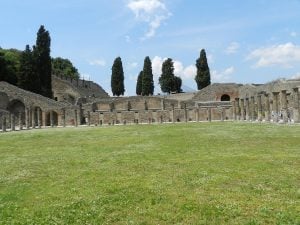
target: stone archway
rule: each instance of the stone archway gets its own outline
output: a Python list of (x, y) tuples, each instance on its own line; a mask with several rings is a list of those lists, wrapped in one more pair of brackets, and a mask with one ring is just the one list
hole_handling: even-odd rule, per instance
[(223, 94), (221, 97), (221, 101), (230, 101), (231, 98), (230, 97), (228, 94)]
[(58, 126), (58, 113), (54, 111), (50, 111), (46, 113), (46, 126)]
[(19, 126), (21, 130), (24, 125), (25, 125), (26, 118), (25, 113), (25, 107), (24, 103), (20, 100), (18, 99), (14, 99), (8, 103), (7, 109), (9, 113), (10, 113), (12, 117), (10, 118), (11, 120), (13, 116), (14, 123), (13, 121), (14, 124), (16, 121)]

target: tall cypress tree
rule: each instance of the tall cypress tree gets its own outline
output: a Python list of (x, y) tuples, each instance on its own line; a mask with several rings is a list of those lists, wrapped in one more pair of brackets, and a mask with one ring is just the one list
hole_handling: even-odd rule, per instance
[(143, 79), (143, 71), (141, 71), (138, 76), (137, 80), (136, 89), (136, 94), (138, 95), (142, 95), (142, 91)]
[(153, 95), (154, 91), (154, 83), (153, 79), (152, 64), (150, 59), (149, 56), (147, 56), (144, 61), (143, 73), (142, 80), (142, 95), (144, 96)]
[(174, 76), (173, 87), (172, 91), (176, 92), (177, 93), (183, 92), (182, 91), (181, 87), (182, 85), (182, 79), (180, 77), (176, 76)]
[(40, 78), (41, 88), (41, 94), (47, 97), (52, 98), (52, 82), (51, 84), (52, 78), (51, 76), (52, 74), (51, 60), (50, 53), (50, 49), (51, 39), (48, 31), (46, 31), (43, 25), (41, 25), (38, 31), (37, 36), (36, 45), (34, 48), (34, 57), (36, 57), (37, 74), (38, 74)]
[(195, 80), (197, 84), (198, 90), (200, 90), (211, 84), (210, 72), (209, 67), (207, 61), (206, 53), (204, 49), (202, 49), (200, 53), (200, 57), (196, 60), (197, 74), (195, 78)]
[(20, 60), (20, 70), (18, 78), (18, 85), (19, 87), (32, 92), (39, 93), (41, 92), (41, 87), (39, 77), (37, 73), (36, 63), (33, 54), (28, 44), (26, 47), (24, 51), (22, 52)]
[(0, 54), (0, 81), (6, 81), (7, 70), (6, 65), (6, 61), (4, 57), (4, 55), (1, 51)]
[(124, 74), (123, 70), (122, 61), (120, 57), (117, 57), (114, 61), (112, 68), (111, 83), (111, 87), (113, 95), (113, 96), (117, 96), (124, 95), (125, 90), (124, 85)]
[(159, 78), (159, 83), (161, 87), (161, 90), (166, 93), (170, 93), (172, 91), (174, 83), (174, 66), (173, 62), (171, 58), (169, 58), (163, 62), (162, 67), (162, 73), (160, 77)]

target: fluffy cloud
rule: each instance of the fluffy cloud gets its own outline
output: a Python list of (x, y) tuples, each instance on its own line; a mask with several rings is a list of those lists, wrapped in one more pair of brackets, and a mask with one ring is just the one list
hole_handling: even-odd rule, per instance
[(228, 82), (231, 78), (230, 74), (231, 75), (235, 72), (235, 68), (234, 67), (230, 67), (228, 68), (223, 71), (219, 72), (215, 70), (214, 69), (211, 73), (211, 76), (212, 82)]
[(269, 47), (265, 47), (257, 49), (251, 52), (249, 56), (246, 58), (249, 60), (257, 60), (257, 61), (254, 66), (257, 67), (266, 67), (270, 66), (277, 65), (284, 67), (292, 67), (300, 62), (300, 46), (295, 45), (292, 43), (285, 43), (287, 44), (276, 45)]
[(300, 72), (297, 73), (290, 78), (292, 79), (300, 79)]
[(230, 43), (230, 44), (225, 51), (227, 55), (228, 54), (233, 54), (237, 52), (240, 47), (240, 44), (236, 42), (234, 42)]
[(142, 21), (147, 23), (149, 27), (147, 32), (146, 33), (144, 38), (149, 38), (154, 36), (156, 32), (157, 29), (161, 26), (162, 22), (169, 18), (171, 14), (166, 7), (164, 0), (129, 0), (127, 4), (127, 6), (135, 15), (138, 20)]
[(105, 66), (106, 64), (105, 60), (101, 59), (94, 59), (96, 60), (89, 61), (89, 64), (93, 66)]

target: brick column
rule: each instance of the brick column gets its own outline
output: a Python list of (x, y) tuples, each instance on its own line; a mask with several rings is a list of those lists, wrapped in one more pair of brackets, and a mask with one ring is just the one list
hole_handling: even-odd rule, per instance
[(63, 109), (62, 112), (62, 123), (63, 127), (66, 127), (66, 118), (65, 109)]
[(300, 121), (300, 112), (299, 97), (299, 88), (297, 87), (295, 88), (293, 88), (293, 97), (294, 101), (293, 106), (293, 112), (294, 118), (293, 118), (295, 123), (299, 123)]
[(224, 108), (222, 106), (220, 109), (221, 119), (222, 123), (224, 120), (224, 116), (225, 112), (224, 114)]
[(29, 109), (27, 108), (25, 108), (25, 124), (27, 131), (30, 127), (29, 122)]
[(283, 122), (286, 123), (288, 122), (287, 107), (287, 94), (286, 90), (282, 90), (281, 93), (281, 106), (282, 114)]
[(31, 110), (32, 118), (31, 116), (32, 120), (32, 128), (35, 128), (36, 127), (35, 114), (35, 110), (33, 109)]
[(211, 108), (207, 108), (208, 117), (208, 121), (211, 122), (212, 121), (211, 112)]
[(10, 118), (12, 119), (10, 119), (11, 123), (11, 130), (14, 131), (15, 131), (15, 116), (12, 112), (12, 114), (10, 114)]
[(46, 127), (47, 125), (46, 118), (47, 120), (46, 115), (47, 117), (46, 111), (42, 111), (42, 116), (41, 121), (42, 119), (42, 124), (41, 125)]
[(261, 95), (257, 95), (257, 102), (258, 116), (258, 121), (262, 121), (262, 97), (261, 99), (262, 96)]
[(54, 127), (54, 122), (53, 111), (50, 111), (50, 126), (53, 127)]
[(199, 107), (197, 106), (196, 110), (195, 108), (196, 121), (199, 122)]
[(274, 92), (272, 93), (273, 95), (273, 120), (274, 122), (278, 122), (279, 118), (279, 111), (278, 98), (279, 92)]
[(237, 98), (235, 99), (236, 105), (236, 119), (239, 120), (241, 119), (240, 115), (240, 111), (239, 98)]

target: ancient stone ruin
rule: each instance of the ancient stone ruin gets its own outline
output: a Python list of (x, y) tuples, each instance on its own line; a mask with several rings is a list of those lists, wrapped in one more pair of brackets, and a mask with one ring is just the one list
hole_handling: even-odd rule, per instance
[(248, 84), (244, 85), (231, 83), (219, 84), (213, 84), (197, 92), (155, 96), (110, 97), (99, 85), (89, 81), (68, 79), (53, 76), (53, 86), (54, 100), (26, 91), (5, 82), (0, 82), (0, 128), (3, 132), (46, 127), (89, 125), (97, 126), (123, 124), (123, 125), (143, 123), (149, 124), (156, 123), (165, 123), (238, 120), (243, 121), (252, 121), (282, 123), (300, 123), (299, 112), (299, 94), (300, 80), (287, 80), (283, 79), (260, 85), (254, 84)]

